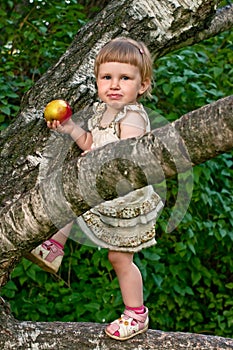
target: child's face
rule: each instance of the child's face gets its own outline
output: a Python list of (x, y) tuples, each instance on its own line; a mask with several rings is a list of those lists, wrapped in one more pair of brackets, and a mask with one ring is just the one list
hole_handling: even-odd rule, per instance
[(134, 104), (139, 96), (145, 92), (149, 86), (150, 82), (149, 78), (142, 82), (140, 71), (136, 66), (124, 63), (114, 62), (108, 62), (100, 65), (97, 80), (98, 94), (101, 100), (106, 103), (111, 107), (117, 110), (122, 109), (124, 105), (130, 104)]

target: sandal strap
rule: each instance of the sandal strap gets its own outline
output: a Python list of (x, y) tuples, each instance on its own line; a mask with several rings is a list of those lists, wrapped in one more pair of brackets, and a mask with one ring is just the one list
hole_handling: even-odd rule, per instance
[(112, 335), (113, 334), (117, 331), (119, 330), (119, 326), (118, 323), (114, 323), (114, 322), (108, 325), (108, 333), (109, 331)]
[(118, 340), (126, 340), (131, 338), (138, 334), (145, 332), (148, 328), (149, 317), (148, 316), (148, 310), (145, 306), (145, 312), (142, 314), (137, 314), (130, 310), (125, 309), (124, 313), (123, 313), (119, 319), (117, 319), (107, 326), (107, 327), (105, 331), (107, 335), (108, 335), (112, 338)]
[(46, 240), (46, 241), (42, 243), (42, 247), (48, 250), (56, 251), (57, 249), (55, 248), (57, 248), (55, 244), (51, 242), (49, 241), (51, 240)]
[(61, 256), (65, 255), (64, 254), (63, 250), (58, 247), (53, 243), (48, 240), (44, 242), (42, 242), (44, 243), (40, 246), (47, 251), (48, 251), (48, 253), (44, 258), (43, 254), (43, 250), (42, 249), (40, 253), (44, 260), (49, 262), (53, 262), (57, 257)]
[(143, 323), (145, 322), (147, 315), (146, 313), (142, 314), (137, 314), (134, 312), (130, 310), (126, 309), (125, 308), (124, 315), (125, 315), (131, 318), (132, 318), (137, 321)]

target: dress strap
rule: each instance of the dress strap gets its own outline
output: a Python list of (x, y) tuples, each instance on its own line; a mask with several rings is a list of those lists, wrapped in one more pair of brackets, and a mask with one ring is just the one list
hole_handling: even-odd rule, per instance
[(134, 104), (125, 105), (124, 107), (117, 115), (115, 119), (115, 122), (119, 122), (126, 116), (127, 112), (131, 111), (134, 112), (139, 113), (140, 116), (144, 119), (146, 126), (146, 132), (148, 132), (151, 130), (150, 125), (149, 117), (148, 117), (147, 113), (144, 108), (142, 104), (138, 103)]

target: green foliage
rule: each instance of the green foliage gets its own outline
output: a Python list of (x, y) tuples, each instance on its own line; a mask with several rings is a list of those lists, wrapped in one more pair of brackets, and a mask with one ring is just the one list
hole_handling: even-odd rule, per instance
[[(168, 209), (159, 220), (158, 231), (158, 246), (151, 249), (150, 255), (153, 259), (154, 251), (159, 262), (155, 263), (146, 254), (144, 262), (145, 278), (145, 285), (148, 290), (148, 297), (147, 304), (151, 310), (152, 328), (159, 328), (163, 325), (162, 329), (189, 331), (200, 333), (215, 334), (232, 337), (232, 274), (233, 270), (232, 255), (232, 245), (233, 237), (232, 230), (233, 224), (232, 201), (232, 175), (233, 169), (232, 155), (224, 155), (194, 168), (194, 193), (188, 211), (179, 227), (171, 233), (167, 234), (163, 232), (163, 225), (170, 213)], [(153, 288), (153, 284), (158, 287), (153, 293), (149, 293)]]
[[(232, 337), (233, 317), (233, 262), (232, 257), (233, 225), (232, 190), (233, 164), (232, 153), (228, 153), (194, 168), (194, 188), (191, 202), (185, 217), (177, 228), (170, 233), (165, 233), (165, 228), (177, 195), (177, 184), (175, 179), (167, 182), (167, 204), (157, 223), (157, 245), (135, 255), (135, 261), (143, 274), (145, 303), (150, 309), (150, 327), (170, 331), (180, 331), (204, 333), (228, 337)], [(55, 321), (83, 321), (108, 322), (119, 316), (122, 310), (122, 301), (117, 279), (107, 259), (107, 250), (80, 245), (69, 240), (65, 248), (65, 255), (59, 274), (54, 276), (44, 272), (25, 259), (15, 268), (8, 283), (2, 290), (2, 296), (10, 302), (12, 310), (16, 318), (22, 320)], [(162, 117), (172, 121), (187, 112), (225, 96), (232, 94), (233, 57), (232, 44), (232, 33), (224, 33), (201, 44), (181, 50), (158, 60), (155, 65), (155, 84), (152, 102), (147, 102), (147, 106), (158, 112)], [(27, 12), (20, 17), (15, 35), (20, 31), (20, 23), (22, 23), (22, 38), (26, 37), (27, 46), (39, 43), (37, 52), (26, 55), (26, 49), (15, 59), (14, 55), (2, 55), (7, 67), (0, 83), (1, 91), (6, 91), (4, 96), (10, 96), (7, 92), (12, 91), (18, 95), (27, 90), (34, 79), (42, 74), (58, 55), (64, 51), (70, 37), (59, 39), (56, 18), (56, 12), (60, 5), (53, 1), (54, 13), (46, 1), (46, 9), (51, 11), (50, 18), (51, 28), (41, 24), (40, 36), (32, 39), (39, 29), (28, 33), (29, 29), (35, 28), (25, 20)], [(3, 103), (6, 108), (4, 115), (12, 115), (16, 108), (15, 95)], [(12, 13), (2, 27), (10, 21), (10, 26), (14, 22), (11, 16), (20, 16)], [(37, 15), (30, 21), (46, 18), (45, 13), (41, 17)], [(13, 2), (9, 1), (3, 4), (3, 10)], [(13, 30), (11, 35), (5, 42), (10, 42), (14, 35)], [(15, 62), (18, 62), (18, 68), (15, 72)], [(36, 59), (36, 54), (41, 55), (40, 59)], [(40, 28), (40, 23), (36, 22), (36, 27)], [(70, 3), (77, 9), (75, 2)], [(47, 41), (42, 45), (39, 40)], [(7, 26), (6, 33), (11, 30)], [(52, 33), (50, 37), (48, 31)]]
[(7, 1), (1, 4), (0, 14), (1, 18), (0, 28), (1, 38), (0, 91), (0, 130), (3, 129), (12, 122), (19, 111), (20, 105), (20, 101), (25, 92), (32, 86), (65, 51), (80, 27), (85, 23), (86, 19), (83, 6), (76, 0), (63, 1), (49, 0), (42, 1), (38, 0), (30, 1), (28, 0), (23, 2), (15, 1)]
[(117, 317), (115, 308), (121, 306), (121, 299), (118, 282), (108, 262), (106, 250), (98, 250), (90, 247), (80, 246), (70, 241), (66, 245), (65, 251), (66, 255), (63, 262), (59, 276), (51, 275), (44, 272), (38, 267), (25, 259), (16, 267), (11, 277), (12, 278), (4, 289), (2, 295), (11, 300), (11, 307), (13, 312), (18, 319), (22, 319), (38, 321), (41, 320), (53, 321), (57, 320), (66, 321), (89, 321), (93, 319), (93, 313), (97, 322), (104, 322), (106, 317), (106, 311), (105, 307), (113, 303), (114, 307), (109, 312), (109, 317)]
[(158, 111), (165, 115), (168, 120), (172, 121), (189, 111), (191, 111), (211, 102), (215, 101), (220, 98), (232, 93), (233, 83), (233, 32), (225, 32), (214, 38), (208, 40), (203, 44), (195, 45), (195, 47), (189, 47), (161, 58), (155, 64), (155, 87), (153, 91)]

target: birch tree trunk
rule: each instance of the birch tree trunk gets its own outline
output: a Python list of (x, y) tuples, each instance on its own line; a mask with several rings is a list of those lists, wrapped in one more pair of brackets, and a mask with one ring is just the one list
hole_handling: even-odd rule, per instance
[[(121, 166), (125, 148), (130, 155), (127, 165), (127, 182), (131, 184), (124, 192), (163, 180), (162, 172), (167, 177), (173, 176), (177, 171), (185, 171), (191, 167), (232, 149), (233, 142), (232, 95), (200, 109), (187, 114), (173, 123), (157, 129), (142, 138), (121, 141), (113, 146), (109, 145), (90, 154), (83, 158), (79, 158), (80, 153), (75, 144), (67, 137), (50, 133), (43, 119), (43, 108), (51, 99), (62, 98), (68, 101), (84, 126), (90, 114), (90, 107), (96, 99), (94, 76), (92, 70), (95, 56), (102, 45), (112, 38), (118, 36), (129, 36), (143, 41), (147, 44), (155, 59), (181, 47), (193, 44), (232, 27), (233, 15), (233, 7), (229, 6), (216, 13), (217, 0), (201, 1), (164, 0), (122, 1), (113, 1), (90, 22), (80, 30), (69, 48), (54, 66), (50, 68), (47, 72), (24, 97), (21, 107), (21, 111), (15, 123), (2, 132), (0, 140), (1, 156), (0, 187), (1, 191), (0, 258), (0, 286), (5, 284), (13, 268), (24, 254), (57, 230), (58, 225), (63, 225), (74, 217), (81, 214), (102, 200), (114, 198), (116, 184), (122, 180)], [(15, 322), (7, 313), (3, 302), (1, 338), (2, 344), (8, 340), (16, 343), (17, 349), (25, 348), (28, 334), (32, 339), (30, 344), (36, 343), (37, 334), (41, 337), (54, 329), (50, 323), (48, 330), (41, 324)], [(167, 339), (166, 348), (180, 349), (184, 344), (182, 339), (192, 345), (189, 336), (171, 336), (160, 333), (150, 332), (138, 340), (131, 340), (139, 349), (142, 343), (148, 342), (147, 349), (156, 349), (153, 339)], [(83, 195), (80, 183), (80, 177), (87, 186), (92, 196), (91, 204)], [(58, 324), (58, 328), (67, 331), (72, 327), (70, 340), (73, 344), (76, 326)], [(232, 348), (232, 341), (217, 339), (220, 349)], [(101, 168), (100, 181), (90, 186), (88, 178), (98, 173)], [(90, 334), (96, 342), (96, 348), (99, 348), (95, 327), (90, 326)], [(133, 153), (138, 155), (136, 168), (132, 166)], [(88, 348), (91, 343), (87, 340), (87, 345), (83, 345), (82, 349)], [(203, 345), (202, 349), (211, 349), (211, 345)], [(39, 349), (46, 349), (42, 341)], [(102, 348), (111, 348), (103, 342)], [(64, 339), (64, 344), (59, 348), (67, 347)], [(111, 168), (111, 181), (108, 175)], [(25, 331), (29, 326), (30, 332)]]
[(116, 341), (105, 335), (104, 331), (105, 325), (93, 323), (45, 322), (19, 322), (13, 319), (10, 315), (6, 305), (0, 301), (0, 346), (1, 350), (24, 350), (29, 349), (46, 350), (50, 349), (61, 350), (116, 350), (120, 349), (125, 350), (178, 350), (182, 349), (189, 350), (228, 350), (233, 349), (233, 340), (228, 338), (201, 335), (188, 333), (174, 332), (166, 333), (158, 330), (151, 330), (130, 340), (122, 342)]

